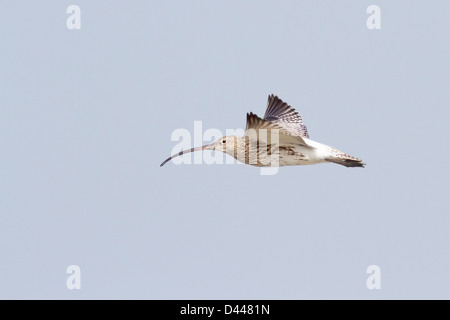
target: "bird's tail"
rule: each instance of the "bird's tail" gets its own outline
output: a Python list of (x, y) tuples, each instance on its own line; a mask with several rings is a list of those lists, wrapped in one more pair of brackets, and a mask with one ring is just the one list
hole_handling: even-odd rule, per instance
[(331, 157), (324, 159), (327, 161), (338, 164), (348, 167), (364, 167), (365, 165), (366, 164), (361, 161), (363, 160), (348, 155), (344, 153), (339, 153), (335, 154)]

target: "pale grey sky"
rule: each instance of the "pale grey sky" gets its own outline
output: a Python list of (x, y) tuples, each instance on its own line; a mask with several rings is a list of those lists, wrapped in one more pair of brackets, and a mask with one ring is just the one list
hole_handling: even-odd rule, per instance
[[(0, 298), (78, 299), (111, 298), (164, 299), (375, 299), (450, 298), (449, 171), (445, 163), (450, 156), (447, 144), (449, 108), (450, 3), (417, 1), (27, 1), (5, 1), (0, 7), (0, 89), (0, 229)], [(247, 111), (263, 116), (268, 95), (274, 93), (300, 111), (312, 139), (334, 146), (365, 161), (368, 167), (351, 169), (330, 164), (281, 168), (275, 176), (261, 176), (257, 168), (241, 165), (159, 165), (177, 144), (169, 138), (176, 128), (193, 129), (194, 121), (201, 120), (205, 129), (244, 128)], [(66, 29), (66, 8), (73, 3), (81, 7), (81, 30)], [(366, 8), (373, 3), (381, 7), (381, 30), (368, 30)], [(81, 290), (67, 290), (67, 266), (78, 265), (81, 270)], [(369, 290), (366, 285), (368, 265), (381, 267), (381, 290)]]

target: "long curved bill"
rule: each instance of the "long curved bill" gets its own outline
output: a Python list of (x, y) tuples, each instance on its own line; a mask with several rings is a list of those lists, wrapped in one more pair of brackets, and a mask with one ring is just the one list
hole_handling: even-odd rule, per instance
[(182, 155), (188, 153), (192, 152), (205, 150), (206, 148), (210, 146), (211, 145), (205, 145), (205, 146), (193, 148), (186, 150), (181, 151), (178, 153), (174, 155), (173, 155), (165, 160), (165, 161), (161, 163), (160, 167), (161, 167), (174, 158)]

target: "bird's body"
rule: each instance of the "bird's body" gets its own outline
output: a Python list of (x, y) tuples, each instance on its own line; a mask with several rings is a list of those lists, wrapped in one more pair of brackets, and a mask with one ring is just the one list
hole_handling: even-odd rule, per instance
[(348, 155), (334, 148), (310, 139), (307, 129), (297, 111), (276, 96), (270, 94), (266, 112), (263, 119), (252, 113), (247, 114), (247, 124), (244, 136), (226, 136), (209, 145), (180, 152), (164, 161), (161, 166), (173, 158), (188, 152), (203, 150), (216, 150), (225, 152), (239, 161), (253, 166), (264, 167), (299, 165), (308, 165), (328, 162), (340, 164), (347, 167), (364, 167), (362, 160)]

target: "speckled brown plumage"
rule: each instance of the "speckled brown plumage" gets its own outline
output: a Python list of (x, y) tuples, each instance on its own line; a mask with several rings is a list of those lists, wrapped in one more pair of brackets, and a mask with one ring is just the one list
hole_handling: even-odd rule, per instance
[(348, 167), (364, 167), (362, 160), (347, 154), (337, 149), (309, 139), (309, 133), (299, 113), (292, 107), (274, 95), (270, 95), (268, 99), (267, 108), (263, 119), (251, 112), (247, 114), (246, 130), (244, 136), (226, 136), (219, 139), (212, 144), (180, 152), (164, 161), (161, 165), (163, 165), (174, 157), (185, 153), (203, 150), (218, 150), (226, 153), (243, 163), (259, 167), (270, 166), (307, 165), (328, 162), (339, 164)]

